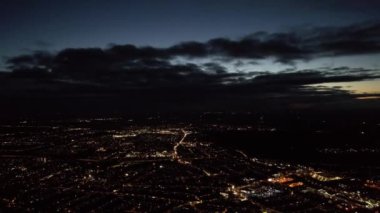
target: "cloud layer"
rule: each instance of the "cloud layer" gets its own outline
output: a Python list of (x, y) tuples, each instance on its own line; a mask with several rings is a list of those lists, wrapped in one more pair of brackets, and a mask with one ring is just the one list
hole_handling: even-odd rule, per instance
[[(62, 50), (55, 54), (38, 50), (32, 54), (14, 57), (7, 60), (8, 68), (13, 72), (0, 74), (1, 86), (1, 96), (8, 97), (14, 96), (47, 97), (51, 95), (76, 96), (86, 95), (98, 98), (104, 95), (122, 97), (123, 101), (133, 99), (137, 102), (147, 104), (160, 100), (165, 102), (184, 103), (203, 103), (205, 110), (211, 105), (223, 104), (228, 108), (229, 104), (246, 107), (253, 103), (267, 103), (262, 99), (270, 99), (287, 100), (287, 104), (293, 104), (298, 101), (321, 102), (332, 97), (351, 97), (351, 95), (337, 88), (321, 91), (309, 89), (306, 85), (330, 82), (360, 81), (379, 77), (378, 70), (362, 68), (340, 67), (332, 67), (307, 70), (290, 70), (277, 73), (265, 72), (232, 72), (224, 67), (224, 62), (234, 60), (249, 60), (254, 64), (255, 60), (271, 58), (279, 63), (288, 64), (294, 63), (298, 60), (311, 60), (323, 57), (370, 54), (380, 53), (380, 22), (369, 22), (343, 27), (304, 28), (282, 33), (257, 32), (236, 40), (225, 38), (215, 38), (203, 43), (194, 41), (180, 43), (167, 48), (139, 47), (132, 45), (114, 45), (106, 49), (98, 48), (70, 48)], [(218, 60), (206, 63), (172, 63), (177, 57), (192, 59), (217, 58)]]
[[(129, 63), (138, 62), (150, 62), (153, 60), (166, 60), (177, 57), (201, 58), (208, 57), (223, 57), (227, 59), (263, 59), (271, 57), (282, 63), (290, 63), (295, 60), (307, 60), (322, 57), (380, 53), (380, 22), (367, 22), (343, 27), (331, 27), (299, 28), (292, 31), (281, 33), (277, 33), (257, 32), (236, 40), (225, 38), (215, 38), (205, 42), (197, 42), (193, 41), (180, 43), (167, 48), (139, 47), (130, 44), (124, 45), (115, 45), (107, 49), (94, 48), (80, 49), (75, 48), (62, 50), (57, 54), (51, 56), (52, 62), (56, 66), (65, 66), (68, 68), (78, 69), (77, 61), (81, 61), (84, 66), (94, 62), (101, 63), (99, 69), (121, 69)], [(34, 54), (15, 57), (8, 60), (7, 62), (12, 69), (29, 63), (31, 66), (36, 65), (46, 65), (45, 60), (48, 58), (39, 51)], [(87, 67), (83, 67), (84, 72)]]

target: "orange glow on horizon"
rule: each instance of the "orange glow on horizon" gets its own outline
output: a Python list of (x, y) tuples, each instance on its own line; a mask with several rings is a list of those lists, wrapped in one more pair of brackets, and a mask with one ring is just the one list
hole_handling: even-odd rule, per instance
[[(315, 88), (321, 87), (321, 89), (325, 88), (327, 89), (331, 89), (335, 88), (348, 91), (354, 94), (375, 94), (380, 93), (380, 79), (373, 79), (375, 80), (370, 80), (351, 82), (343, 82), (325, 83), (308, 85)], [(371, 96), (374, 97), (376, 96)]]
[(356, 99), (361, 100), (373, 100), (380, 99), (380, 96), (359, 96), (361, 97), (357, 97)]

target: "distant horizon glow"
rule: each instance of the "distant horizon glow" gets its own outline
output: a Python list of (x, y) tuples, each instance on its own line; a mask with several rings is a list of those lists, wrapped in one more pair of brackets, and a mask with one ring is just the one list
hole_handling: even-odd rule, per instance
[(341, 82), (325, 83), (308, 85), (315, 88), (320, 88), (335, 89), (333, 88), (339, 89), (350, 92), (350, 93), (355, 94), (380, 94), (380, 78), (376, 79), (350, 82)]

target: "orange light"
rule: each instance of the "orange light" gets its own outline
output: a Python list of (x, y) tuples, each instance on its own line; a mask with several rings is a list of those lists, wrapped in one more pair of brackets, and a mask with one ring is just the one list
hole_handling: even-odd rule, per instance
[(303, 183), (301, 182), (294, 182), (296, 183), (292, 183), (288, 185), (290, 188), (298, 187), (303, 185)]

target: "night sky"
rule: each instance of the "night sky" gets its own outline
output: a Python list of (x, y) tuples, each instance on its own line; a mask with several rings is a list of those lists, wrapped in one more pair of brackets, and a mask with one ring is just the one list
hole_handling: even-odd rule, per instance
[(0, 43), (1, 47), (0, 56), (11, 56), (37, 49), (58, 50), (69, 47), (105, 47), (111, 43), (118, 44), (152, 45), (158, 47), (166, 47), (184, 41), (204, 41), (217, 37), (223, 37), (238, 38), (259, 31), (277, 32), (303, 26), (344, 26), (360, 22), (380, 19), (379, 9), (380, 2), (375, 0), (314, 0), (308, 1), (286, 0), (282, 1), (270, 0), (240, 0), (230, 1), (226, 0), (214, 1), (208, 0), (196, 1), (192, 0), (174, 1), (124, 0), (102, 1), (98, 0), (78, 1), (73, 0), (61, 1), (39, 0), (1, 0), (0, 5)]
[[(0, 64), (0, 70), (22, 76), (23, 81), (28, 78), (28, 83), (6, 79), (2, 93), (9, 95), (20, 94), (20, 91), (64, 91), (69, 90), (74, 93), (105, 91), (104, 87), (113, 91), (128, 91), (132, 88), (182, 88), (187, 85), (186, 91), (193, 91), (192, 88), (210, 90), (216, 86), (219, 94), (225, 94), (225, 85), (237, 87), (236, 92), (240, 97), (242, 91), (262, 95), (286, 90), (286, 95), (299, 95), (299, 87), (311, 86), (312, 94), (306, 95), (310, 97), (321, 91), (336, 95), (349, 94), (350, 98), (357, 99), (353, 94), (371, 93), (374, 97), (380, 91), (377, 86), (380, 66), (380, 0), (311, 0), (307, 1), (291, 0), (217, 0), (151, 1), (147, 0), (79, 1), (70, 0), (62, 1), (40, 0), (0, 0), (0, 55), (3, 60)], [(52, 82), (40, 84), (40, 71), (48, 73), (48, 77)], [(95, 89), (72, 88), (72, 84), (84, 86), (93, 86)], [(25, 76), (25, 70), (33, 70)]]

